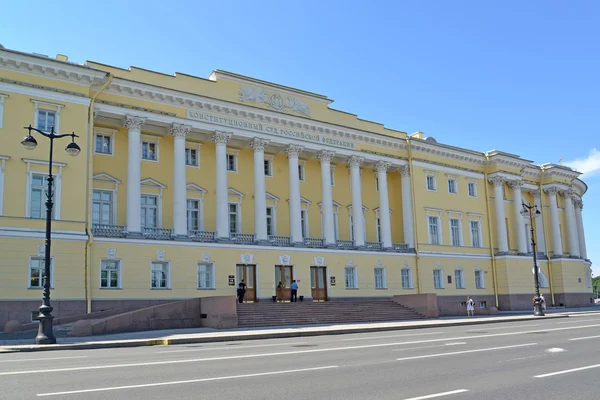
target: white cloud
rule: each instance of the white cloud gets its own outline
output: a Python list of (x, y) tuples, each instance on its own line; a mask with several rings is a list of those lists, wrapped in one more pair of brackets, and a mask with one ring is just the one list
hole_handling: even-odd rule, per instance
[(579, 159), (569, 162), (567, 162), (564, 164), (582, 173), (584, 178), (594, 175), (600, 171), (600, 152), (595, 148), (591, 149), (587, 158)]

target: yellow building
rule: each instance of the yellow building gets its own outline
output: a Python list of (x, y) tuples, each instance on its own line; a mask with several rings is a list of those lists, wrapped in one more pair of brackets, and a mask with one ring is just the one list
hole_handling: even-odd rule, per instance
[(48, 162), (48, 141), (38, 136), (39, 147), (30, 152), (20, 145), (26, 125), (62, 133), (76, 132), (82, 153), (70, 158), (62, 149), (67, 140), (54, 149), (55, 194), (51, 281), (55, 317), (204, 296), (234, 295), (237, 283), (243, 278), (248, 286), (246, 301), (271, 299), (281, 281), (285, 297), (294, 278), (305, 301), (436, 293), (441, 314), (462, 313), (467, 294), (474, 298), (481, 313), (495, 306), (501, 310), (530, 309), (534, 288), (529, 219), (520, 215), (522, 201), (539, 206), (543, 216), (534, 220), (542, 290), (548, 303), (578, 306), (591, 304), (591, 262), (587, 260), (581, 210), (586, 187), (575, 170), (553, 164), (537, 165), (516, 155), (495, 151), (483, 153), (442, 144), (420, 132), (410, 135), (329, 107), (328, 97), (217, 70), (206, 79), (178, 73), (173, 76), (133, 67), (127, 70), (92, 62), (82, 65), (69, 62), (67, 56), (48, 57), (0, 48), (0, 327), (8, 319), (28, 320), (39, 304), (44, 253), (44, 195)]

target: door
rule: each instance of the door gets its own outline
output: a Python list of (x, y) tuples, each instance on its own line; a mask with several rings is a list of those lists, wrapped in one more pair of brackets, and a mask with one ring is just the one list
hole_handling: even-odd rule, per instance
[(246, 286), (246, 291), (244, 301), (249, 302), (256, 302), (256, 265), (237, 265), (236, 268), (237, 272), (236, 276), (238, 285), (243, 279)]
[(275, 268), (275, 272), (276, 294), (278, 301), (291, 301), (291, 286), (293, 273), (292, 266), (277, 265)]
[(326, 271), (326, 267), (321, 267), (311, 266), (311, 289), (313, 301), (326, 301), (327, 299)]

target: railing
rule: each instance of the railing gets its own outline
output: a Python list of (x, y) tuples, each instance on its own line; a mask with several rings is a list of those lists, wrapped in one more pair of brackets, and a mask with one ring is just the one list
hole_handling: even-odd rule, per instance
[(231, 236), (231, 241), (232, 239), (235, 243), (248, 244), (255, 244), (255, 234), (237, 233), (232, 233)]
[(350, 250), (353, 249), (354, 249), (354, 242), (351, 240), (337, 240), (336, 245), (337, 248)]
[(270, 235), (268, 238), (269, 244), (275, 246), (282, 246), (287, 247), (291, 246), (291, 237), (289, 236), (282, 236)]
[(107, 237), (125, 237), (125, 226), (121, 225), (92, 224), (92, 233), (94, 236)]
[(193, 230), (189, 231), (189, 236), (192, 241), (203, 242), (215, 242), (216, 238), (216, 232), (212, 231), (204, 231)]
[(173, 240), (173, 229), (163, 228), (157, 228), (143, 227), (143, 235), (148, 238), (152, 239), (161, 240)]
[(383, 248), (382, 243), (383, 242), (365, 242), (365, 247), (366, 245), (367, 249), (374, 250), (380, 250)]
[(313, 248), (321, 248), (325, 247), (324, 244), (324, 239), (322, 238), (312, 238), (308, 237), (310, 238), (304, 238), (304, 244), (306, 247)]
[(393, 247), (394, 251), (399, 252), (410, 252), (410, 250), (408, 246), (408, 244), (400, 243), (393, 243)]

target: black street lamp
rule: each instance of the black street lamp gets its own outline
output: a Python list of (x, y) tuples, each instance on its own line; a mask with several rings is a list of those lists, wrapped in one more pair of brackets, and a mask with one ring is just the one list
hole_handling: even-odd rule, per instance
[(543, 311), (540, 297), (539, 282), (539, 271), (537, 263), (537, 259), (536, 244), (534, 234), (533, 221), (534, 217), (539, 217), (541, 214), (536, 205), (531, 205), (522, 203), (522, 208), (521, 215), (524, 217), (529, 217), (530, 224), (531, 241), (533, 256), (535, 287), (536, 296), (534, 300), (534, 316), (543, 316), (545, 315)]
[(53, 200), (53, 177), (52, 173), (53, 161), (53, 150), (54, 140), (66, 137), (71, 137), (72, 141), (66, 146), (65, 151), (72, 156), (77, 156), (82, 149), (73, 141), (78, 136), (74, 134), (54, 134), (54, 127), (51, 128), (50, 134), (30, 126), (23, 128), (28, 130), (28, 134), (24, 138), (21, 143), (25, 149), (32, 150), (36, 148), (37, 144), (36, 140), (32, 135), (32, 131), (37, 132), (50, 140), (49, 169), (47, 180), (46, 207), (46, 223), (45, 246), (44, 271), (43, 280), (43, 295), (42, 304), (39, 308), (39, 329), (35, 341), (36, 344), (56, 344), (56, 339), (53, 332), (53, 317), (51, 313), (53, 309), (50, 304), (50, 291), (51, 281), (50, 276), (51, 254), (51, 231)]

